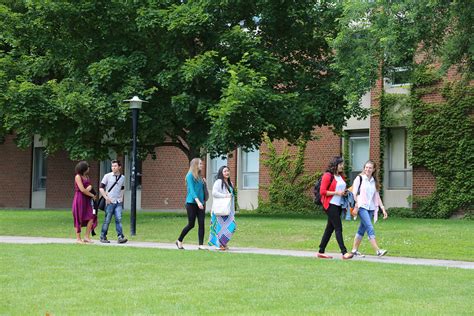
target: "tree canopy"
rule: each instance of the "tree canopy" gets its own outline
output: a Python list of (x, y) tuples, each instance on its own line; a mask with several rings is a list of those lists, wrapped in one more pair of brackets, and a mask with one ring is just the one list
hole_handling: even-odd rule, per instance
[(119, 153), (128, 151), (130, 144), (130, 112), (123, 100), (137, 95), (149, 101), (140, 112), (139, 149), (142, 156), (153, 152), (157, 146), (177, 146), (190, 158), (202, 154), (202, 150), (214, 154), (225, 153), (239, 146), (246, 148), (259, 147), (265, 134), (272, 139), (286, 139), (294, 144), (299, 137), (310, 138), (314, 127), (328, 125), (340, 129), (348, 117), (367, 114), (359, 106), (360, 96), (372, 87), (378, 77), (381, 64), (384, 73), (398, 66), (411, 65), (415, 54), (422, 52), (443, 62), (442, 71), (454, 64), (470, 76), (473, 66), (473, 7), (469, 1), (414, 0), (390, 1), (251, 0), (164, 0), (28, 1), (0, 0), (0, 136), (14, 132), (19, 146), (26, 148), (37, 133), (47, 142), (47, 152), (65, 149), (74, 158), (106, 158), (111, 148)]
[[(428, 1), (406, 0), (400, 1), (379, 0), (375, 1), (348, 1), (344, 3), (343, 13), (339, 21), (339, 31), (332, 45), (335, 51), (335, 61), (332, 67), (340, 73), (341, 79), (337, 85), (351, 105), (358, 103), (361, 95), (373, 87), (381, 72), (385, 77), (397, 67), (414, 68), (419, 64), (423, 66), (433, 63), (441, 63), (440, 72), (445, 72), (449, 67), (454, 66), (468, 79), (472, 79), (472, 72), (474, 68), (474, 41), (472, 35), (474, 31), (474, 7), (471, 1), (456, 1), (432, 0)], [(416, 56), (423, 57), (423, 61), (416, 60)]]
[(265, 134), (272, 139), (286, 139), (293, 143), (300, 137), (309, 138), (315, 126), (331, 125), (339, 129), (349, 116), (360, 113), (357, 107), (347, 107), (343, 97), (333, 86), (339, 79), (338, 71), (329, 67), (333, 61), (333, 51), (328, 42), (337, 36), (340, 6), (324, 1), (218, 0), (184, 1), (161, 0), (123, 1), (116, 0), (76, 1), (3, 1), (0, 11), (0, 133), (15, 132), (18, 145), (24, 147), (30, 145), (32, 135), (39, 134), (47, 143), (47, 152), (65, 149), (74, 158), (106, 158), (110, 149), (125, 153), (130, 145), (130, 115), (127, 104), (121, 101), (137, 94), (148, 101), (140, 112), (139, 131), (139, 149), (142, 155), (153, 152), (156, 146), (177, 146), (190, 158), (200, 154), (202, 149), (213, 154), (229, 152), (239, 146), (246, 148), (259, 147)]

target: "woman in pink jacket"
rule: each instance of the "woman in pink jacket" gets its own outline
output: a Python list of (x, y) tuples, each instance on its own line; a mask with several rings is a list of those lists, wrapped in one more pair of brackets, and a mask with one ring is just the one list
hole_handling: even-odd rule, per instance
[(380, 208), (383, 213), (383, 217), (385, 220), (388, 216), (379, 194), (379, 185), (376, 180), (376, 164), (370, 160), (364, 164), (364, 169), (360, 176), (357, 176), (353, 183), (352, 189), (356, 203), (355, 202), (354, 215), (359, 215), (360, 220), (360, 224), (354, 240), (352, 252), (353, 255), (363, 257), (364, 255), (359, 252), (358, 249), (365, 233), (367, 233), (369, 240), (378, 257), (384, 256), (388, 250), (380, 249), (376, 240), (375, 231), (371, 219), (372, 217), (374, 219), (374, 223), (377, 222), (378, 216), (378, 209)]

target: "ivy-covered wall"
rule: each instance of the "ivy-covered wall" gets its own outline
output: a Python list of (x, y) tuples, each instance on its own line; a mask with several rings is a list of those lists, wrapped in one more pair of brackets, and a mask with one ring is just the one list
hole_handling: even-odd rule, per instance
[[(411, 145), (412, 149), (411, 161), (414, 166), (423, 166), (431, 172), (436, 179), (436, 188), (431, 196), (419, 199), (415, 196), (413, 200), (417, 216), (433, 218), (448, 218), (458, 211), (464, 212), (468, 217), (472, 217), (473, 207), (474, 173), (474, 87), (468, 80), (461, 80), (451, 83), (440, 85), (440, 78), (435, 71), (425, 67), (420, 67), (415, 71), (411, 96), (409, 101), (412, 109), (413, 120)], [(434, 92), (436, 90), (441, 93), (444, 102), (424, 102), (423, 97)]]

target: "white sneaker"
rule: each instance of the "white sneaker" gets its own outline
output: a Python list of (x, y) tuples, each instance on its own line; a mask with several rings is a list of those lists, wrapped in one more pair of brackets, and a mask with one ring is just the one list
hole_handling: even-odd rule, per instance
[(376, 253), (378, 257), (381, 257), (385, 255), (388, 251), (384, 249), (378, 249)]
[(356, 250), (357, 251), (352, 251), (352, 254), (355, 256), (353, 257), (357, 257), (364, 258), (365, 256), (365, 255)]

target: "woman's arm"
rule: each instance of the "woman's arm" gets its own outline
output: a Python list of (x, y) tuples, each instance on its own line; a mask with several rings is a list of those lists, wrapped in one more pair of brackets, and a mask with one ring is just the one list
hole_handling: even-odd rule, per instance
[(385, 208), (381, 199), (378, 190), (375, 195), (375, 197), (377, 200), (379, 206), (382, 211), (383, 215), (383, 219), (386, 219), (388, 217), (388, 213), (386, 212)]
[(189, 192), (191, 197), (196, 203), (200, 209), (203, 209), (204, 207), (202, 203), (197, 196), (197, 195), (194, 188), (194, 184), (196, 181), (193, 176), (192, 173), (188, 173), (186, 177), (186, 179), (187, 187), (189, 188)]
[(326, 172), (323, 176), (320, 189), (320, 195), (323, 196), (330, 196), (337, 195), (342, 196), (344, 195), (344, 191), (329, 191), (328, 189), (330, 186), (332, 182), (331, 179), (334, 180), (334, 177), (328, 172)]
[(213, 187), (212, 194), (214, 198), (226, 198), (231, 196), (231, 194), (223, 191), (222, 188), (222, 181), (223, 180), (219, 179), (215, 181)]
[(93, 198), (95, 196), (87, 190), (83, 185), (81, 176), (79, 174), (75, 176), (75, 181), (80, 191), (85, 195)]

